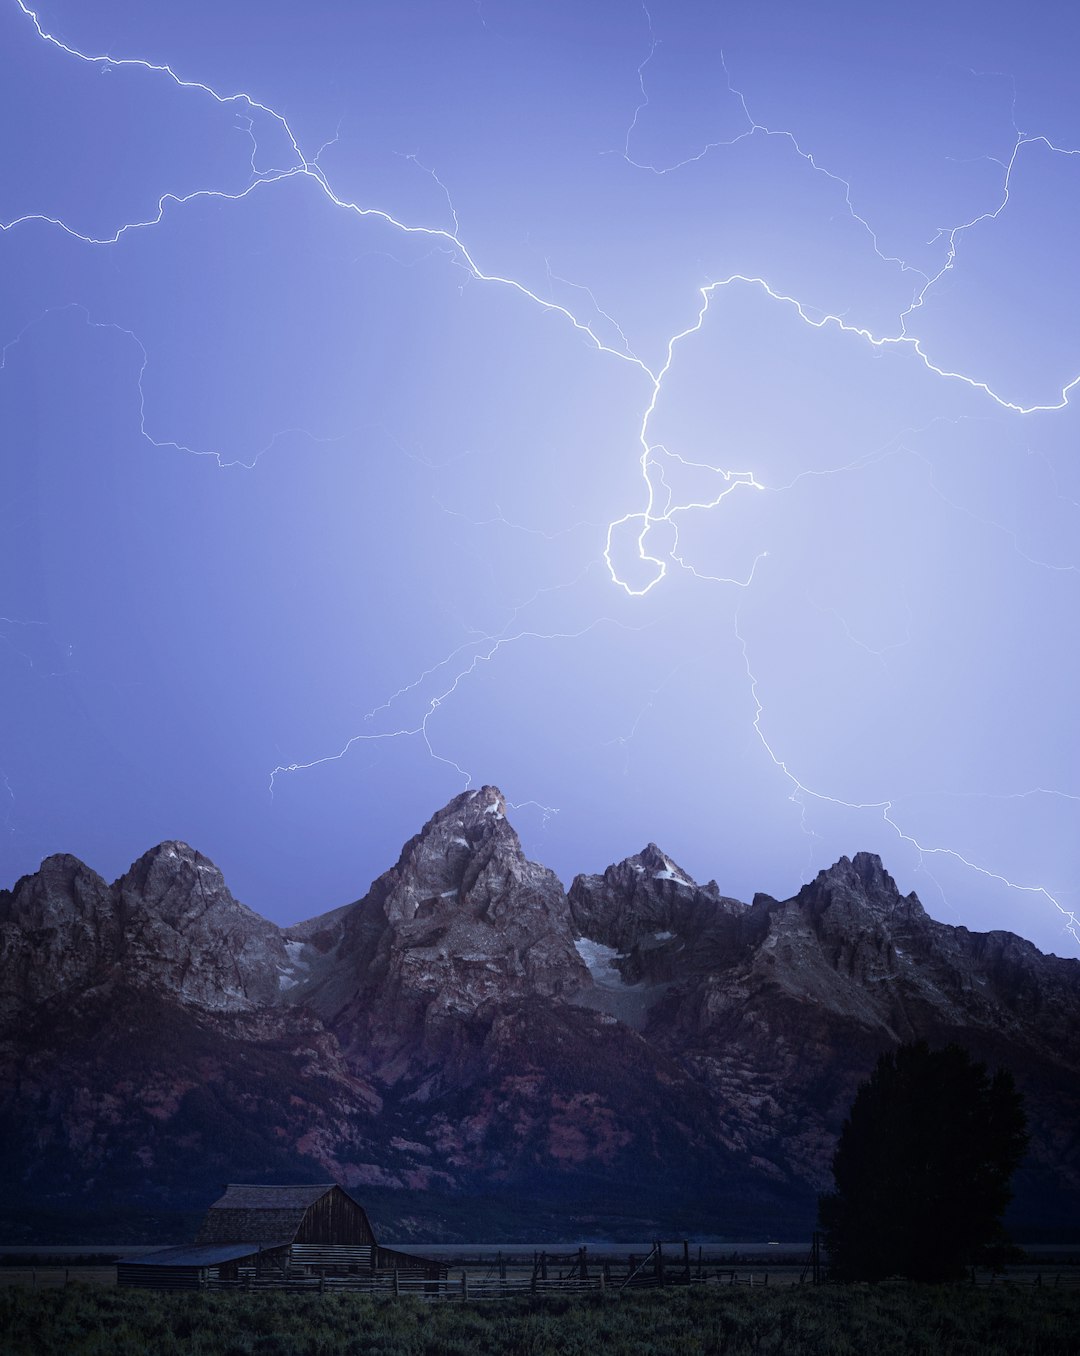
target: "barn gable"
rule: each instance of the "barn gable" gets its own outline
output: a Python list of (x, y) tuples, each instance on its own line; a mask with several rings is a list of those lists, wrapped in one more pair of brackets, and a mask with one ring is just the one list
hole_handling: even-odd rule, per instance
[(351, 1196), (338, 1185), (330, 1183), (307, 1186), (228, 1185), (224, 1195), (210, 1207), (196, 1240), (200, 1244), (223, 1243), (245, 1240), (266, 1243), (286, 1240), (303, 1244), (341, 1245), (374, 1245), (375, 1239), (365, 1211)]

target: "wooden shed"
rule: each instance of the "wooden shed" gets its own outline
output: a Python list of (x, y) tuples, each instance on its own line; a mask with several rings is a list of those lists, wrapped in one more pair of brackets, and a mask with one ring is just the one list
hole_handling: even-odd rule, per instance
[(289, 1186), (232, 1184), (209, 1209), (194, 1244), (158, 1250), (122, 1260), (118, 1265), (118, 1284), (163, 1289), (176, 1289), (245, 1282), (280, 1283), (316, 1276), (361, 1277), (396, 1272), (415, 1280), (445, 1281), (447, 1264), (378, 1245), (364, 1208), (338, 1184), (328, 1184)]
[(185, 1245), (157, 1250), (119, 1260), (117, 1264), (117, 1284), (123, 1286), (164, 1290), (196, 1289), (218, 1282), (239, 1282), (268, 1275), (285, 1276), (288, 1261), (287, 1244), (263, 1245), (253, 1242), (233, 1242), (229, 1243)]

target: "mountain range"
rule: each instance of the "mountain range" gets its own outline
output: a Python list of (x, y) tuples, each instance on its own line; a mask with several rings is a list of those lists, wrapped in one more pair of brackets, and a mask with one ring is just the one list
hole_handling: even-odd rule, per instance
[(902, 895), (876, 855), (846, 856), (784, 902), (759, 893), (748, 905), (695, 882), (655, 845), (565, 889), (552, 871), (526, 859), (497, 787), (461, 793), (422, 828), (360, 900), (289, 928), (276, 926), (233, 898), (215, 864), (181, 841), (158, 844), (111, 885), (73, 856), (55, 855), (0, 896), (0, 1227), (10, 1242), (182, 1238), (225, 1182), (342, 1182), (364, 1202), (382, 1234), (397, 1241), (672, 1237), (803, 1238), (813, 1226), (817, 1193), (831, 1185), (830, 1156), (856, 1089), (882, 1051), (912, 1038), (961, 1043), (990, 1065), (1010, 1067), (1026, 1100), (1032, 1144), (1016, 1179), (1011, 1222), (1019, 1236), (1067, 1236), (1080, 1216), (1080, 961), (1049, 956), (1010, 932), (977, 933), (930, 919), (915, 894)]

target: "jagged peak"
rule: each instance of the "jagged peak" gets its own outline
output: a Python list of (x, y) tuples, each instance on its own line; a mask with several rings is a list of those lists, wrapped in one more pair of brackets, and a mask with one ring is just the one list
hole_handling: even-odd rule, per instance
[(850, 881), (854, 878), (865, 886), (881, 887), (893, 892), (898, 893), (894, 880), (885, 869), (880, 857), (875, 853), (860, 851), (851, 858), (844, 855), (829, 867), (821, 870), (815, 879), (815, 883), (836, 880)]
[(676, 863), (661, 849), (654, 842), (649, 842), (642, 851), (625, 860), (622, 866), (639, 867), (648, 872), (655, 878), (677, 880), (692, 886), (697, 885), (692, 877)]
[(602, 873), (579, 873), (574, 879), (583, 883), (603, 880), (624, 881), (628, 878), (668, 879), (685, 884), (693, 888), (699, 888), (696, 881), (667, 854), (653, 842), (649, 842), (642, 850), (608, 866)]
[(506, 820), (506, 799), (500, 788), (486, 784), (480, 787), (467, 790), (454, 797), (440, 810), (435, 813), (425, 826), (425, 830), (446, 821), (456, 819), (475, 820), (491, 817)]
[(80, 858), (70, 853), (54, 853), (43, 859), (37, 872), (25, 875), (16, 882), (11, 891), (12, 895), (18, 895), (26, 886), (38, 881), (62, 879), (72, 883), (78, 879), (88, 880), (105, 885), (103, 878)]
[(459, 793), (431, 817), (403, 847), (396, 864), (377, 878), (361, 902), (364, 917), (374, 905), (396, 919), (413, 919), (417, 910), (432, 907), (432, 901), (439, 901), (437, 907), (448, 914), (461, 905), (475, 905), (471, 897), (479, 881), (485, 897), (496, 891), (495, 878), (524, 880), (528, 878), (557, 882), (557, 878), (546, 868), (527, 860), (516, 831), (506, 818), (506, 798), (498, 787), (488, 784)]
[(222, 872), (211, 859), (182, 840), (164, 840), (142, 854), (113, 885), (123, 893), (133, 889), (138, 893), (144, 893), (151, 882), (156, 882), (160, 889), (185, 881), (198, 880), (201, 889), (209, 889), (220, 896), (229, 894)]
[(813, 882), (803, 887), (797, 898), (806, 902), (834, 897), (837, 893), (854, 894), (869, 907), (879, 911), (891, 911), (902, 905), (910, 913), (924, 914), (924, 910), (916, 894), (902, 895), (894, 879), (885, 868), (879, 856), (873, 852), (859, 851), (851, 858), (842, 855), (833, 865), (818, 872)]
[(24, 875), (16, 881), (11, 890), (0, 891), (0, 921), (9, 920), (28, 922), (39, 915), (42, 901), (47, 901), (50, 912), (60, 906), (63, 913), (73, 906), (77, 912), (88, 908), (94, 912), (108, 897), (109, 887), (101, 876), (78, 857), (68, 853), (56, 853), (44, 858), (37, 872)]
[(220, 869), (211, 859), (182, 840), (165, 840), (141, 855), (113, 885), (126, 910), (145, 911), (171, 926), (184, 931), (194, 919), (209, 913), (253, 921), (259, 928), (277, 933), (277, 925), (264, 919), (233, 896)]
[(506, 817), (506, 798), (497, 786), (484, 785), (460, 793), (434, 814), (405, 845), (398, 862), (399, 869), (421, 852), (428, 852), (435, 847), (450, 855), (457, 855), (458, 851), (470, 854), (483, 845), (498, 841), (504, 849), (520, 855), (521, 849), (517, 834)]
[[(73, 854), (61, 852), (48, 855), (42, 861), (39, 868), (39, 873), (47, 870), (64, 871), (93, 872), (91, 868), (80, 858)], [(20, 879), (28, 879), (32, 873), (28, 873), (29, 874)]]
[(210, 860), (189, 844), (181, 840), (163, 840), (140, 855), (132, 865), (137, 866), (141, 863), (149, 863), (158, 859), (181, 860), (194, 864), (198, 861), (206, 865)]

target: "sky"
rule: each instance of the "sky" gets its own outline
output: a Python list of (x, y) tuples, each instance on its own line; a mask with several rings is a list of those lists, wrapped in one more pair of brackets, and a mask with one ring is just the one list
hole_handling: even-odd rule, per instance
[(433, 812), (468, 785), (501, 786), (527, 853), (569, 880), (656, 843), (694, 876), (736, 897), (788, 896), (841, 855), (872, 850), (937, 919), (975, 929), (1007, 928), (1062, 956), (1080, 956), (1080, 795), (1076, 682), (1080, 554), (1080, 255), (1080, 110), (1074, 68), (1080, 13), (1040, 0), (1030, 6), (605, 0), (461, 0), (286, 4), (278, 0), (0, 0), (0, 852), (0, 884), (9, 886), (51, 852), (72, 852), (111, 880), (154, 843), (179, 837), (215, 860), (238, 899), (287, 924), (358, 898)]

